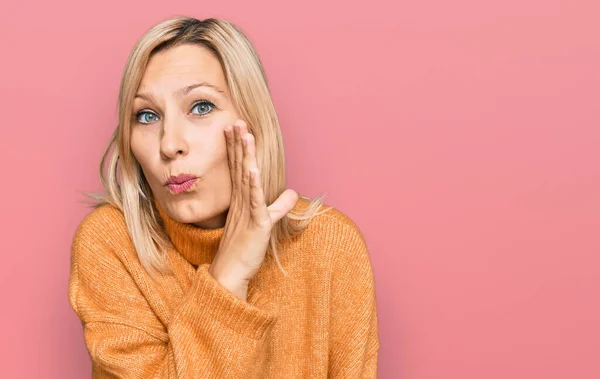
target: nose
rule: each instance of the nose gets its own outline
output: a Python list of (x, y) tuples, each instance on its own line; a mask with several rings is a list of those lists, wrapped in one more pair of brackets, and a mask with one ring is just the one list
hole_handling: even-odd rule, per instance
[(186, 155), (189, 149), (187, 141), (184, 134), (184, 123), (173, 118), (167, 119), (165, 116), (160, 144), (160, 152), (163, 159), (175, 159), (179, 155)]

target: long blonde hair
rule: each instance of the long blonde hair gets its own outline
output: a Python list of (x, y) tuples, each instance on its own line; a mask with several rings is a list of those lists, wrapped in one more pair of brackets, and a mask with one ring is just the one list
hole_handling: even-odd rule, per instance
[[(210, 50), (221, 63), (234, 105), (239, 115), (248, 125), (248, 131), (254, 135), (257, 149), (257, 163), (261, 173), (263, 188), (267, 205), (273, 203), (285, 189), (285, 157), (280, 127), (261, 61), (247, 37), (237, 26), (224, 20), (213, 18), (202, 20), (182, 16), (178, 16), (163, 21), (154, 26), (143, 35), (130, 53), (121, 81), (118, 100), (119, 122), (103, 155), (100, 166), (100, 180), (107, 194), (86, 194), (95, 200), (91, 205), (96, 208), (109, 203), (121, 210), (124, 215), (129, 233), (141, 263), (149, 273), (171, 273), (166, 257), (166, 250), (172, 246), (158, 214), (150, 187), (130, 147), (131, 118), (133, 101), (150, 57), (157, 52), (183, 44), (198, 44)], [(287, 275), (280, 263), (277, 252), (281, 249), (281, 242), (303, 231), (313, 217), (332, 208), (321, 210), (324, 194), (311, 200), (299, 194), (300, 198), (311, 201), (309, 205), (297, 213), (290, 212), (273, 227), (268, 250), (283, 273)]]

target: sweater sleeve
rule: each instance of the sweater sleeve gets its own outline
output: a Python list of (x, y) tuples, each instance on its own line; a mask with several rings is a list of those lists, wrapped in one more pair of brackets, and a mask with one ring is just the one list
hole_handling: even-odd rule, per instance
[(171, 313), (167, 325), (157, 317), (152, 307), (119, 257), (111, 240), (114, 236), (104, 235), (98, 224), (91, 224), (89, 220), (79, 227), (72, 244), (71, 271), (69, 282), (69, 302), (82, 323), (84, 338), (92, 364), (93, 378), (260, 378), (266, 363), (262, 358), (268, 342), (268, 333), (277, 316), (267, 308), (269, 302), (256, 291), (251, 302), (243, 301), (222, 286), (208, 272), (209, 264), (199, 265), (189, 289), (183, 295)]
[(377, 363), (379, 347), (378, 328), (378, 320), (376, 304), (374, 276), (369, 255), (365, 241), (361, 233), (355, 224), (350, 221), (340, 231), (343, 242), (334, 258), (331, 287), (330, 332), (330, 343), (328, 377), (335, 379), (341, 378), (356, 379), (377, 378)]

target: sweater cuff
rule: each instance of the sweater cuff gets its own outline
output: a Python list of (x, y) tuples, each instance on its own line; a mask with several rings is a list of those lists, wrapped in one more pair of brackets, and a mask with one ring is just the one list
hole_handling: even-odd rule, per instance
[(220, 284), (208, 271), (211, 264), (207, 263), (199, 266), (196, 272), (196, 276), (189, 291), (191, 295), (178, 316), (197, 325), (206, 324), (216, 321), (236, 332), (258, 340), (262, 339), (264, 335), (274, 323), (277, 315), (274, 310), (268, 309), (270, 304), (267, 298), (255, 289), (252, 294), (248, 296), (248, 302), (240, 299)]

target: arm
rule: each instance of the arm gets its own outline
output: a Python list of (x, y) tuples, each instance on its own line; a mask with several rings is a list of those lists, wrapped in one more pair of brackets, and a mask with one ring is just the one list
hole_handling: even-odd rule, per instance
[(369, 255), (365, 242), (360, 232), (352, 222), (349, 230), (346, 228), (343, 245), (334, 259), (331, 288), (330, 339), (329, 368), (328, 378), (364, 379), (377, 377), (377, 363), (379, 346), (378, 329), (378, 321), (376, 305), (374, 277)]
[(93, 378), (259, 378), (265, 363), (264, 352), (268, 339), (268, 333), (275, 320), (275, 314), (266, 310), (267, 301), (257, 292), (250, 303), (245, 302), (221, 286), (208, 272), (209, 264), (201, 265), (194, 276), (192, 284), (172, 311), (166, 327), (158, 318), (124, 264), (118, 256), (110, 238), (100, 235), (97, 226), (84, 225), (78, 229), (73, 241), (72, 250), (71, 273), (69, 284), (69, 302), (82, 323), (85, 342), (92, 359)]

